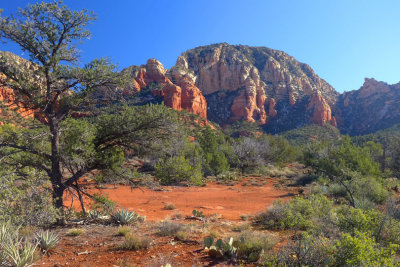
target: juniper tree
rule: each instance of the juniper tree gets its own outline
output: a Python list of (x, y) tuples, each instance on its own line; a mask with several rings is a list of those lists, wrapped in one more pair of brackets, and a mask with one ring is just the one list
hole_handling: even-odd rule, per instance
[[(114, 100), (118, 87), (124, 85), (126, 78), (116, 72), (116, 67), (104, 59), (96, 59), (80, 68), (80, 53), (77, 47), (82, 41), (90, 37), (90, 32), (86, 29), (89, 23), (95, 20), (95, 15), (86, 10), (72, 11), (60, 2), (41, 2), (19, 10), (16, 15), (5, 17), (0, 15), (0, 38), (4, 41), (11, 41), (19, 45), (23, 52), (30, 57), (28, 61), (6, 52), (0, 52), (0, 84), (12, 92), (11, 100), (2, 107), (2, 125), (0, 129), (0, 160), (11, 166), (23, 177), (25, 168), (32, 168), (45, 173), (50, 180), (54, 206), (60, 210), (63, 206), (63, 195), (66, 189), (72, 187), (79, 191), (78, 180), (92, 170), (110, 168), (123, 162), (125, 151), (148, 145), (156, 139), (168, 136), (171, 128), (168, 122), (172, 114), (163, 106), (131, 107), (121, 107), (101, 116), (98, 106)], [(28, 115), (30, 110), (34, 115), (16, 122), (16, 116), (11, 116), (11, 111), (19, 111), (19, 114)], [(73, 115), (78, 116), (85, 114), (84, 118), (74, 120)]]

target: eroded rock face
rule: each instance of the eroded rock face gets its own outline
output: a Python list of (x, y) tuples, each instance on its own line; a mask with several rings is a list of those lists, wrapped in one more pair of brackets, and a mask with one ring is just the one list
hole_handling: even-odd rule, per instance
[[(243, 120), (264, 124), (272, 120), (284, 124), (291, 119), (286, 112), (286, 103), (295, 109), (299, 103), (304, 104), (303, 98), (311, 97), (318, 90), (329, 107), (335, 103), (338, 93), (327, 83), (318, 77), (308, 65), (298, 62), (292, 57), (283, 52), (263, 47), (234, 46), (223, 43), (196, 48), (185, 52), (179, 57), (173, 72), (187, 77), (193, 81), (207, 99), (219, 99), (214, 94), (224, 92), (229, 95), (236, 94), (233, 101), (225, 101), (224, 104), (229, 104), (230, 113), (230, 121)], [(216, 106), (219, 104), (207, 102), (209, 106)], [(326, 112), (318, 107), (316, 111)], [(270, 117), (267, 121), (267, 109)], [(327, 114), (321, 114), (321, 120)]]
[(182, 88), (181, 103), (181, 107), (186, 110), (194, 114), (197, 114), (205, 118), (207, 117), (207, 105), (205, 97), (203, 96), (201, 92), (196, 86), (193, 82), (185, 77), (182, 77), (181, 79), (177, 81), (177, 85)]
[(176, 110), (184, 109), (194, 114), (197, 114), (205, 118), (207, 117), (207, 105), (206, 100), (202, 93), (196, 86), (194, 82), (184, 74), (181, 75), (177, 69), (174, 73), (167, 73), (167, 71), (159, 61), (155, 59), (149, 59), (146, 65), (139, 67), (133, 66), (123, 71), (128, 71), (133, 79), (132, 83), (124, 92), (126, 96), (130, 94), (126, 90), (130, 91), (134, 94), (144, 89), (149, 89), (154, 96), (162, 97), (165, 105)]
[(358, 90), (343, 93), (339, 98), (336, 107), (337, 111), (340, 115), (340, 124), (338, 120), (338, 125), (342, 132), (354, 135), (365, 134), (374, 132), (378, 130), (387, 128), (392, 126), (392, 125), (400, 123), (400, 83), (390, 85), (384, 82), (366, 78), (362, 87)]
[(316, 91), (312, 96), (309, 103), (307, 107), (307, 111), (312, 111), (312, 122), (321, 126), (322, 126), (329, 122), (330, 123), (335, 126), (336, 126), (336, 120), (333, 116), (332, 118), (332, 112), (330, 107), (326, 100), (322, 97), (322, 94), (318, 91)]

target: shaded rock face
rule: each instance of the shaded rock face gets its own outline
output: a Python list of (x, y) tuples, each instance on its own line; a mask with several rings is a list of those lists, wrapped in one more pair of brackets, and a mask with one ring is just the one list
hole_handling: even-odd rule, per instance
[(392, 85), (372, 79), (366, 78), (362, 87), (358, 90), (343, 93), (339, 98), (336, 106), (337, 112), (340, 116), (338, 116), (338, 126), (342, 132), (352, 135), (366, 134), (390, 127), (395, 124), (400, 123), (400, 83)]
[[(311, 97), (316, 91), (320, 92), (320, 105), (312, 108), (316, 112), (320, 111), (324, 113), (320, 115), (311, 115), (306, 121), (322, 124), (331, 121), (330, 106), (335, 103), (338, 93), (327, 83), (316, 75), (308, 65), (298, 62), (292, 57), (283, 52), (263, 47), (236, 46), (225, 44), (215, 44), (196, 48), (183, 53), (178, 59), (172, 72), (186, 77), (194, 82), (207, 99), (209, 107), (218, 107), (220, 115), (222, 110), (229, 111), (222, 116), (217, 115), (218, 120), (229, 119), (229, 121), (244, 120), (264, 124), (268, 125), (271, 120), (283, 121), (292, 119), (286, 113), (285, 105), (276, 105), (280, 103), (286, 103), (292, 107), (300, 104), (307, 105), (302, 100)], [(234, 91), (234, 98), (218, 103), (213, 103), (209, 101), (220, 101), (222, 97), (216, 97), (216, 92), (223, 92), (232, 96)], [(211, 120), (216, 115), (209, 111), (208, 115)], [(302, 116), (307, 116), (309, 112), (305, 112)], [(229, 118), (225, 117), (229, 112)], [(223, 107), (219, 105), (229, 105)]]
[(153, 96), (161, 98), (167, 106), (176, 110), (184, 109), (194, 114), (207, 118), (207, 104), (205, 98), (193, 81), (184, 75), (179, 75), (179, 73), (169, 74), (167, 71), (159, 61), (155, 59), (149, 59), (146, 65), (142, 66), (132, 66), (122, 71), (128, 73), (133, 79), (129, 87), (124, 90), (123, 94), (130, 96), (148, 89)]

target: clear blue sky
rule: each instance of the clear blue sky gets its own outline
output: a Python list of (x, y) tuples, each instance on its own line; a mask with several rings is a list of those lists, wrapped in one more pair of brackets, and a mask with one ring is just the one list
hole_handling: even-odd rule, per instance
[[(400, 0), (274, 0), (144, 0), (65, 0), (64, 3), (74, 9), (86, 8), (93, 11), (98, 15), (98, 19), (90, 28), (93, 34), (92, 38), (80, 47), (83, 54), (82, 61), (86, 62), (97, 57), (109, 57), (122, 68), (132, 65), (144, 64), (148, 58), (157, 58), (168, 68), (174, 65), (177, 57), (184, 51), (198, 46), (221, 42), (254, 46), (264, 46), (284, 51), (312, 67), (318, 75), (335, 87), (339, 92), (357, 89), (362, 85), (364, 77), (371, 77), (390, 83), (400, 82)], [(36, 3), (32, 0), (0, 0), (0, 8), (4, 8), (4, 15), (10, 14), (28, 3)], [(0, 49), (19, 53), (15, 46), (8, 44), (0, 44)]]

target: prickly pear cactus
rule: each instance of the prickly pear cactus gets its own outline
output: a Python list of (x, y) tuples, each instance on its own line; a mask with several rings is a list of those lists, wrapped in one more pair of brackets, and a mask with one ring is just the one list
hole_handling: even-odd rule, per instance
[(210, 248), (213, 244), (214, 242), (214, 238), (211, 236), (207, 236), (209, 237), (205, 237), (204, 240), (204, 244), (206, 248)]
[(205, 217), (202, 211), (198, 211), (194, 209), (192, 212), (192, 213), (194, 217), (198, 217), (202, 218)]

